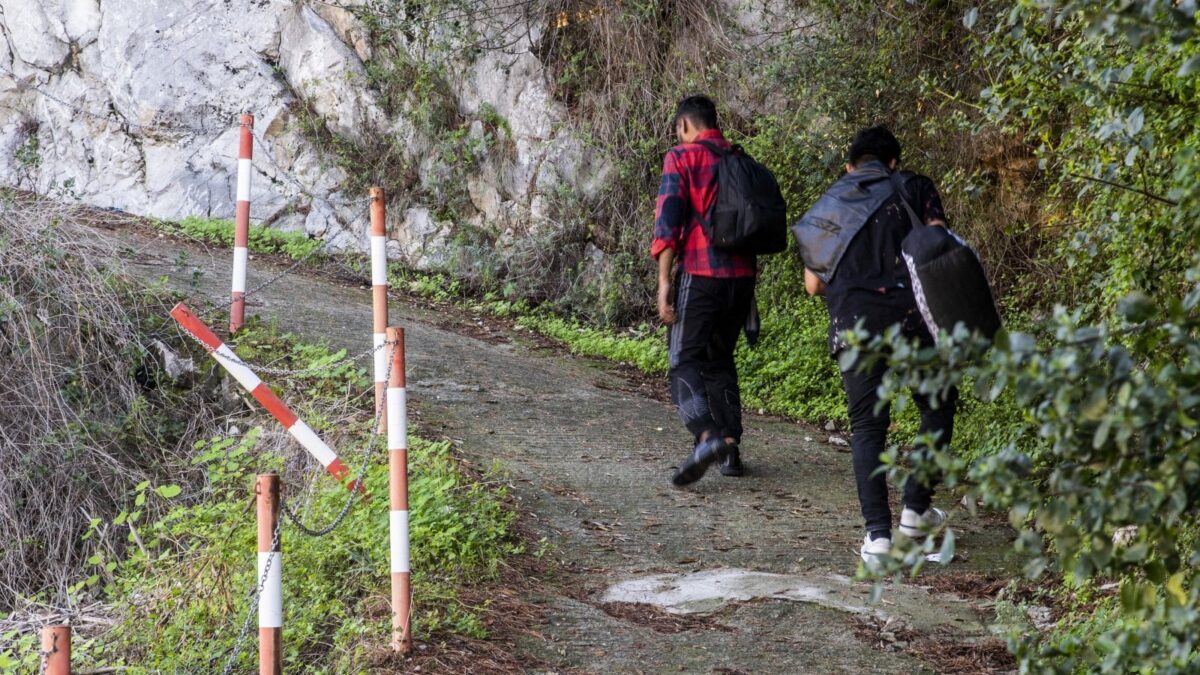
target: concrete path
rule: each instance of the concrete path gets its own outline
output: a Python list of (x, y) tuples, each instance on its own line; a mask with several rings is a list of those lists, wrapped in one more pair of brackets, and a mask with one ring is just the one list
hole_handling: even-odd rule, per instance
[[(391, 320), (407, 329), (410, 392), (426, 426), (455, 440), (460, 451), (481, 467), (497, 462), (508, 472), (527, 527), (551, 544), (551, 573), (532, 601), (544, 608), (545, 621), (519, 644), (539, 670), (591, 672), (856, 673), (918, 672), (927, 669), (901, 651), (876, 650), (869, 626), (887, 623), (965, 643), (987, 635), (980, 610), (959, 598), (933, 593), (915, 583), (887, 588), (880, 603), (870, 603), (870, 585), (853, 581), (861, 530), (848, 453), (826, 442), (827, 433), (778, 418), (749, 415), (743, 453), (750, 474), (739, 479), (721, 477), (715, 470), (688, 490), (673, 489), (667, 480), (690, 442), (670, 406), (642, 395), (605, 364), (571, 357), (519, 331), (494, 333), (482, 340), (467, 335), (489, 332), (466, 312), (423, 309), (393, 298)], [(275, 318), (282, 329), (321, 339), (356, 353), (370, 346), (370, 290), (300, 275), (289, 277), (249, 301), (248, 312)], [(121, 230), (108, 233), (125, 240), (132, 269), (140, 276), (168, 275), (173, 285), (217, 296), (228, 292), (229, 255)], [(1009, 535), (943, 503), (952, 513), (965, 561), (952, 564), (948, 572), (995, 566)], [(249, 288), (278, 270), (252, 260)], [(672, 622), (667, 612), (683, 614), (688, 620)]]

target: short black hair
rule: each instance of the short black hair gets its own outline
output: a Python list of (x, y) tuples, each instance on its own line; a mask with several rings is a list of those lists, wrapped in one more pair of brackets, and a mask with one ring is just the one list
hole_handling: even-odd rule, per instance
[(677, 124), (680, 118), (687, 117), (695, 125), (708, 129), (718, 129), (716, 106), (713, 100), (703, 95), (693, 95), (682, 99), (677, 106), (673, 124)]
[(848, 154), (848, 162), (855, 167), (864, 160), (875, 159), (887, 164), (894, 160), (899, 161), (901, 157), (901, 148), (897, 139), (887, 127), (882, 125), (863, 129), (857, 133), (851, 143)]

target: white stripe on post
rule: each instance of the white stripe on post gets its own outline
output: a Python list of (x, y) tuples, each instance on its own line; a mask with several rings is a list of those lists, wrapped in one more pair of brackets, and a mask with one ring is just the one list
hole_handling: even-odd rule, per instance
[(384, 236), (371, 236), (372, 279), (372, 285), (387, 285), (387, 269), (386, 246), (386, 240)]
[(399, 387), (389, 387), (387, 391), (387, 410), (388, 422), (387, 440), (389, 449), (408, 449), (407, 434), (406, 405), (406, 389)]
[(375, 348), (374, 357), (374, 382), (383, 383), (387, 381), (387, 366), (388, 350), (382, 348), (386, 341), (386, 333), (375, 333), (373, 336), (373, 343)]
[(232, 283), (232, 291), (236, 293), (244, 293), (246, 289), (246, 283), (248, 263), (248, 248), (244, 247), (235, 247), (234, 252), (234, 261)]
[(266, 575), (263, 585), (259, 602), (259, 628), (282, 628), (282, 559), (281, 552), (275, 552), (258, 552), (258, 574), (255, 581), (263, 581), (264, 571)]
[(409, 524), (408, 511), (391, 511), (389, 524), (391, 547), (391, 573), (410, 573)]
[(262, 381), (256, 374), (240, 361), (228, 346), (223, 343), (213, 352), (220, 362), (226, 369), (248, 392), (252, 392)]
[(329, 446), (302, 420), (297, 420), (292, 426), (288, 428), (288, 432), (314, 457), (325, 467), (338, 458)]
[(252, 167), (252, 160), (249, 158), (239, 158), (238, 163), (237, 201), (250, 201), (250, 195)]

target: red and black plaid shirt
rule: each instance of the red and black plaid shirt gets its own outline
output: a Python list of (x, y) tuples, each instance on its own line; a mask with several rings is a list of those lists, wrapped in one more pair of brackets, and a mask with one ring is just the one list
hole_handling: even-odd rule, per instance
[[(684, 272), (696, 276), (720, 278), (754, 277), (756, 273), (756, 258), (752, 255), (736, 254), (713, 247), (700, 222), (701, 216), (710, 212), (716, 198), (717, 180), (715, 169), (718, 159), (715, 153), (697, 142), (675, 146), (665, 156), (656, 206), (656, 216), (651, 254), (655, 258), (668, 247), (674, 249)], [(719, 130), (707, 130), (700, 133), (697, 140), (705, 140), (725, 149), (731, 147)]]

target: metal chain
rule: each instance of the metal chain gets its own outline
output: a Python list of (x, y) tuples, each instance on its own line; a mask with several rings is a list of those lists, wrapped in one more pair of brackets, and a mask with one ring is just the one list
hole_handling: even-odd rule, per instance
[(231, 357), (218, 353), (197, 337), (185, 329), (178, 329), (187, 337), (201, 346), (213, 357), (223, 362), (248, 368), (258, 373), (274, 375), (282, 377), (303, 377), (329, 372), (342, 365), (359, 362), (385, 348), (387, 343), (372, 347), (352, 357), (345, 357), (324, 365), (300, 369), (291, 369), (277, 368), (249, 363), (236, 356)]
[[(312, 258), (324, 248), (329, 247), (350, 230), (344, 229), (322, 246), (315, 247), (307, 253), (297, 259), (285, 269), (277, 274), (244, 293), (243, 300), (247, 299), (261, 292), (291, 274), (298, 268)], [(231, 297), (210, 297), (204, 301), (213, 306), (197, 315), (203, 321), (207, 321), (213, 314), (228, 309), (235, 303)]]
[[(285, 518), (293, 524), (304, 534), (316, 537), (324, 536), (337, 528), (346, 518), (357, 496), (357, 488), (351, 492), (337, 517), (327, 526), (317, 529), (311, 528), (303, 524), (281, 497), (279, 504), (285, 517), (277, 521), (270, 550), (275, 551), (278, 546), (282, 525)], [(253, 616), (259, 605), (263, 588), (275, 557), (271, 556), (265, 566), (233, 650), (226, 662), (222, 675), (230, 675), (243, 648), (250, 629)], [(362, 486), (378, 433), (380, 418), (386, 408), (386, 387), (372, 421), (370, 438), (363, 454), (363, 461), (359, 469), (358, 476), (351, 486)], [(390, 378), (392, 367), (390, 359), (386, 375)], [(393, 342), (385, 342), (383, 346), (391, 346)]]
[(54, 654), (56, 648), (46, 651), (39, 646), (39, 675), (45, 675), (48, 669), (50, 656)]
[[(340, 512), (329, 525), (319, 528), (312, 528), (304, 524), (282, 498), (280, 501), (282, 510), (286, 518), (304, 534), (314, 537), (321, 537), (334, 531), (344, 520), (348, 514), (362, 485), (378, 435), (380, 419), (386, 409), (387, 387), (385, 386), (373, 418), (370, 437), (363, 453), (363, 459), (357, 477), (351, 484), (353, 488)], [(393, 365), (393, 361), (389, 358), (385, 376), (385, 382), (390, 380)], [(385, 342), (383, 346), (392, 346), (395, 342)]]
[[(257, 585), (251, 604), (244, 620), (243, 625), (234, 647), (222, 671), (222, 675), (229, 675), (236, 664), (236, 661), (242, 650), (249, 632), (253, 616), (260, 603), (263, 589), (276, 556), (270, 556)], [(276, 524), (270, 549), (273, 553), (278, 547), (283, 519), (279, 519)]]

